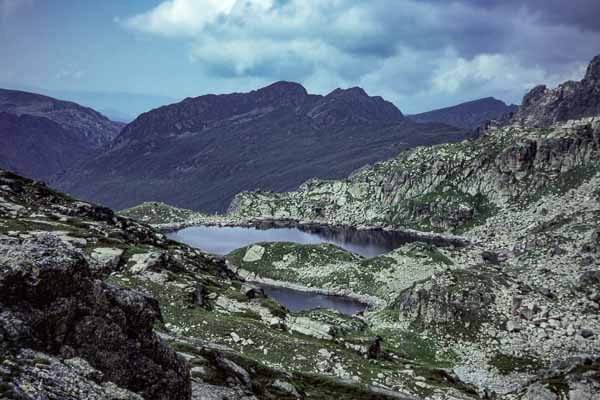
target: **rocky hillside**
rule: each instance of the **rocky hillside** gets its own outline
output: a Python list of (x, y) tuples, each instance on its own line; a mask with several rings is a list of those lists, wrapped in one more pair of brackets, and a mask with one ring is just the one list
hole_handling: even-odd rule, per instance
[(437, 365), (446, 365), (462, 382), (476, 386), (481, 393), (509, 399), (593, 398), (600, 393), (600, 317), (599, 279), (600, 251), (600, 119), (592, 118), (553, 125), (550, 129), (513, 127), (494, 128), (476, 140), (405, 151), (395, 158), (375, 165), (343, 181), (309, 181), (296, 192), (282, 193), (251, 192), (239, 195), (226, 216), (210, 217), (160, 204), (145, 204), (130, 211), (138, 217), (154, 223), (203, 224), (262, 224), (265, 220), (364, 227), (377, 227), (460, 234), (469, 244), (460, 247), (410, 243), (379, 257), (365, 259), (330, 245), (305, 245), (289, 243), (260, 243), (234, 251), (226, 257), (234, 272), (250, 280), (354, 297), (375, 305), (365, 316), (366, 323), (388, 343), (411, 343), (422, 357), (434, 351)]
[(416, 122), (423, 123), (441, 123), (466, 129), (474, 129), (479, 127), (486, 121), (499, 119), (507, 114), (514, 113), (518, 110), (518, 106), (514, 105), (508, 105), (503, 102), (492, 97), (489, 97), (463, 103), (453, 106), (434, 110), (418, 114), (410, 115), (408, 117)]
[(383, 328), (370, 325), (362, 316), (352, 317), (323, 309), (298, 313), (289, 312), (231, 270), (227, 263), (189, 247), (167, 240), (163, 234), (132, 220), (115, 215), (110, 209), (72, 199), (40, 183), (0, 170), (0, 398), (48, 399), (249, 399), (410, 399), (428, 396), (455, 399), (475, 399), (475, 389), (441, 367), (449, 355), (418, 351), (429, 343), (418, 338), (396, 339)]
[(147, 112), (125, 127), (118, 139), (103, 153), (88, 160), (57, 183), (65, 191), (120, 209), (147, 201), (163, 201), (174, 205), (207, 212), (224, 211), (237, 192), (257, 189), (282, 191), (293, 189), (310, 177), (338, 178), (368, 164), (391, 157), (403, 149), (414, 146), (456, 141), (464, 138), (464, 131), (439, 124), (417, 124), (405, 118), (395, 106), (379, 97), (370, 97), (361, 88), (337, 89), (326, 96), (310, 95), (301, 85), (289, 82), (280, 82), (249, 93), (200, 96)]
[(121, 125), (113, 122), (95, 111), (70, 102), (63, 101), (32, 93), (0, 89), (0, 167), (6, 168), (23, 175), (48, 182), (52, 180), (53, 176), (61, 173), (107, 144), (119, 133)]
[(591, 118), (559, 124), (549, 129), (526, 129), (517, 126), (493, 129), (479, 139), (460, 143), (405, 151), (392, 160), (377, 164), (343, 181), (312, 180), (303, 184), (298, 191), (283, 193), (247, 192), (236, 197), (229, 210), (232, 214), (247, 218), (282, 218), (352, 225), (391, 226), (428, 230), (461, 232), (508, 208), (525, 207), (550, 194), (561, 195), (593, 178), (597, 174), (600, 133), (600, 118)]

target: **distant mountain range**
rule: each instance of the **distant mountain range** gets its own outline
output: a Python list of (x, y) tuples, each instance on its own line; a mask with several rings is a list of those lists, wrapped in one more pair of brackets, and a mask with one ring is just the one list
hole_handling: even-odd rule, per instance
[(72, 102), (63, 101), (33, 93), (11, 90), (0, 89), (0, 167), (9, 169), (36, 179), (48, 181), (54, 175), (71, 167), (75, 162), (90, 156), (93, 152), (110, 143), (119, 133), (124, 124), (114, 122), (90, 108), (84, 107)]
[(117, 209), (125, 208), (149, 200), (163, 201), (179, 206), (207, 212), (220, 212), (225, 210), (234, 196), (240, 191), (258, 189), (283, 191), (293, 189), (308, 178), (340, 178), (363, 166), (392, 157), (405, 148), (461, 140), (465, 138), (464, 130), (441, 124), (418, 124), (404, 117), (400, 110), (380, 97), (372, 97), (359, 88), (337, 89), (325, 96), (308, 94), (303, 86), (291, 82), (277, 82), (267, 87), (247, 93), (202, 96), (185, 100), (144, 113), (124, 128), (120, 136), (104, 151), (86, 160), (55, 182), (62, 189), (86, 199), (97, 201)]
[[(493, 98), (486, 98), (407, 117), (391, 103), (379, 97), (369, 96), (362, 88), (336, 89), (325, 96), (310, 94), (301, 85), (291, 82), (278, 82), (264, 88), (246, 93), (200, 96), (157, 108), (142, 114), (128, 125), (111, 121), (91, 108), (33, 93), (0, 89), (0, 166), (30, 177), (46, 181), (75, 195), (119, 209), (147, 201), (162, 201), (178, 206), (206, 212), (223, 212), (238, 192), (255, 189), (281, 191), (292, 190), (309, 178), (339, 179), (364, 166), (391, 158), (406, 148), (464, 140), (472, 129), (491, 119), (544, 126), (552, 121), (598, 113), (598, 105), (589, 103), (599, 80), (593, 61), (585, 78), (580, 82), (567, 82), (556, 89), (536, 88), (525, 97), (522, 111)], [(569, 101), (571, 89), (579, 94)], [(567, 100), (555, 105), (557, 96)], [(118, 106), (112, 111), (118, 115)]]
[(73, 102), (83, 106), (92, 108), (106, 116), (113, 121), (128, 123), (132, 121), (139, 115), (147, 111), (161, 106), (179, 101), (179, 98), (153, 94), (108, 91), (70, 90), (50, 89), (26, 85), (17, 85), (0, 82), (0, 87), (48, 96), (60, 100)]
[(468, 129), (474, 129), (478, 127), (486, 121), (498, 119), (509, 113), (514, 113), (518, 110), (518, 106), (514, 105), (508, 105), (503, 102), (492, 97), (489, 97), (463, 103), (450, 107), (443, 108), (408, 116), (412, 121), (423, 123), (433, 122), (442, 123), (457, 127)]

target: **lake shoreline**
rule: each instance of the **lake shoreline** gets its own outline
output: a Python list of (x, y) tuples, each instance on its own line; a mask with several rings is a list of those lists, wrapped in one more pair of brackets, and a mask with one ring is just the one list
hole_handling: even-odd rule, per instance
[(304, 221), (292, 219), (282, 219), (262, 218), (264, 219), (242, 220), (219, 220), (217, 221), (209, 219), (200, 221), (191, 221), (153, 225), (153, 227), (166, 234), (175, 232), (186, 228), (195, 227), (229, 227), (252, 228), (259, 230), (263, 230), (283, 228), (296, 228), (302, 231), (309, 232), (315, 229), (322, 229), (336, 231), (377, 232), (388, 232), (404, 236), (407, 242), (414, 242), (413, 241), (430, 243), (442, 247), (452, 246), (457, 247), (465, 247), (471, 245), (472, 241), (465, 237), (431, 232), (424, 232), (411, 229), (405, 229), (377, 226), (355, 226), (339, 224), (331, 224), (314, 221)]
[(227, 268), (232, 272), (238, 275), (248, 282), (286, 288), (302, 292), (316, 294), (331, 296), (344, 297), (367, 305), (368, 306), (367, 310), (372, 309), (376, 309), (385, 307), (387, 303), (382, 299), (375, 296), (356, 293), (349, 290), (333, 290), (313, 287), (291, 282), (262, 277), (250, 271), (234, 266), (230, 262), (226, 262)]

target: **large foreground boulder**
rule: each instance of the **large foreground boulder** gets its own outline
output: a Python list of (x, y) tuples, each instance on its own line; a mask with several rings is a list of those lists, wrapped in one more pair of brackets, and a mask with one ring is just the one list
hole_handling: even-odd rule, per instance
[[(100, 374), (93, 374), (93, 380), (102, 385), (111, 383), (149, 399), (188, 399), (191, 394), (189, 372), (184, 360), (158, 338), (153, 332), (153, 324), (162, 317), (156, 300), (141, 293), (120, 288), (95, 279), (86, 261), (80, 252), (53, 235), (43, 235), (27, 240), (0, 237), (0, 354), (7, 358), (26, 357), (29, 349), (49, 356), (47, 368), (54, 372), (65, 368), (65, 360), (81, 359)], [(16, 372), (6, 378), (15, 393), (23, 392), (38, 399), (22, 373)]]

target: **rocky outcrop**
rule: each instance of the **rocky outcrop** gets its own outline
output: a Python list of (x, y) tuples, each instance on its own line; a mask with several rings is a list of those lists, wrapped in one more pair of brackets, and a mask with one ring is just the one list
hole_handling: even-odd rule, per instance
[[(153, 332), (153, 324), (162, 318), (157, 301), (140, 293), (127, 290), (93, 279), (92, 272), (82, 254), (55, 236), (48, 235), (26, 240), (0, 238), (0, 350), (5, 354), (34, 350), (61, 361), (48, 361), (48, 368), (58, 377), (69, 375), (68, 369), (63, 373), (54, 369), (66, 369), (72, 359), (81, 358), (99, 372), (89, 378), (98, 384), (112, 383), (148, 398), (163, 399), (184, 399), (190, 397), (189, 372), (184, 360), (162, 342)], [(22, 370), (11, 374), (8, 384), (15, 393), (23, 392), (35, 399), (37, 388), (25, 384), (33, 371)], [(59, 388), (61, 381), (49, 384)]]
[(92, 367), (84, 360), (80, 358), (74, 358), (62, 360), (44, 353), (38, 352), (28, 349), (20, 349), (13, 357), (4, 359), (0, 366), (0, 397), (10, 399), (31, 400), (43, 398), (50, 399), (78, 400), (82, 399), (105, 400), (143, 400), (143, 396), (122, 388), (109, 381), (105, 380), (103, 373)]
[(596, 355), (583, 355), (581, 356), (556, 361), (549, 367), (540, 372), (538, 376), (527, 385), (526, 389), (521, 392), (522, 399), (533, 400), (556, 400), (561, 399), (584, 400), (596, 398), (600, 390), (600, 358)]
[(501, 317), (494, 308), (496, 303), (495, 292), (504, 287), (508, 287), (508, 278), (491, 267), (482, 267), (449, 272), (437, 275), (422, 282), (415, 283), (412, 287), (403, 291), (389, 308), (399, 311), (399, 318), (409, 321), (415, 328), (422, 329), (428, 328), (441, 329), (444, 333), (450, 332), (453, 336), (471, 340), (476, 339), (482, 326), (487, 323), (502, 323)]
[(532, 127), (548, 127), (557, 122), (600, 115), (600, 56), (596, 56), (589, 65), (584, 78), (580, 82), (568, 81), (551, 90), (543, 85), (537, 86), (530, 91), (524, 98), (521, 106), (510, 122)]

